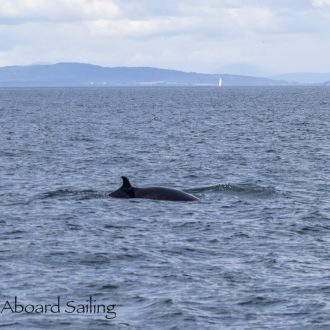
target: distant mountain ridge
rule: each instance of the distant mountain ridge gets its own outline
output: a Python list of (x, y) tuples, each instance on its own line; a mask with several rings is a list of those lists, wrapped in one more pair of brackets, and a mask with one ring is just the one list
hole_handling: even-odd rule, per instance
[[(35, 87), (70, 86), (143, 86), (217, 86), (219, 80), (220, 74), (212, 74), (198, 73), (148, 67), (104, 67), (90, 64), (74, 63), (56, 63), (58, 64), (42, 65), (14, 66), (0, 67), (0, 86), (5, 87)], [(287, 85), (287, 81), (258, 77), (225, 74), (221, 74), (223, 86), (264, 86)]]
[(289, 73), (278, 75), (272, 76), (271, 78), (276, 80), (277, 79), (283, 80), (298, 84), (327, 84), (328, 81), (330, 81), (330, 73), (320, 73), (299, 72), (295, 73)]

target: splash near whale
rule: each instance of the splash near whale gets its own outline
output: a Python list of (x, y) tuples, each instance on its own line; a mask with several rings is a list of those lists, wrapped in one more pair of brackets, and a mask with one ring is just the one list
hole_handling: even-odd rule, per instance
[(132, 186), (128, 178), (124, 176), (122, 178), (123, 182), (121, 187), (117, 190), (116, 190), (109, 194), (109, 197), (116, 198), (136, 198), (157, 200), (176, 201), (196, 201), (199, 199), (192, 195), (182, 191), (175, 189), (171, 188), (159, 187), (149, 187), (141, 188)]

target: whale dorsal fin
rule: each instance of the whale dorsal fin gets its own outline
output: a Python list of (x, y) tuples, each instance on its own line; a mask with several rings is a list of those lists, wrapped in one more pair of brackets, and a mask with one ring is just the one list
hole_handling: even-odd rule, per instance
[(130, 198), (134, 198), (135, 196), (134, 188), (132, 186), (130, 182), (127, 177), (123, 176), (122, 177), (123, 183), (120, 189), (121, 190), (125, 191), (128, 195)]
[(127, 177), (123, 176), (122, 177), (123, 183), (121, 189), (122, 189), (126, 190), (132, 188), (132, 186), (130, 182)]

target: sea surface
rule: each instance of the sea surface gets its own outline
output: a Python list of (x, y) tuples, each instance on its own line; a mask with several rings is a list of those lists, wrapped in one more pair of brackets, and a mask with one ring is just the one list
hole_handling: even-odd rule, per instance
[[(221, 88), (203, 87), (128, 87), (124, 88), (0, 88), (0, 329), (116, 329), (120, 330), (289, 329), (330, 329), (330, 87), (225, 87)], [(198, 202), (173, 202), (138, 199), (111, 199), (106, 196), (120, 186), (123, 174), (136, 186), (164, 186), (184, 190), (198, 197)], [(95, 305), (89, 310), (89, 299)], [(101, 308), (109, 307), (109, 313)]]

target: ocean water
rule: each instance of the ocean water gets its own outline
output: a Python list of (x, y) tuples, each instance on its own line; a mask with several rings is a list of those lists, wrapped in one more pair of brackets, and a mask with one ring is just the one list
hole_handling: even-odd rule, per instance
[[(5, 329), (173, 329), (330, 329), (330, 140), (330, 89), (325, 87), (207, 88), (141, 88), (68, 88), (0, 89), (0, 326)], [(199, 197), (197, 202), (172, 202), (135, 199), (109, 199), (107, 194), (121, 186), (121, 175), (127, 175), (136, 186), (158, 185), (181, 189)]]

